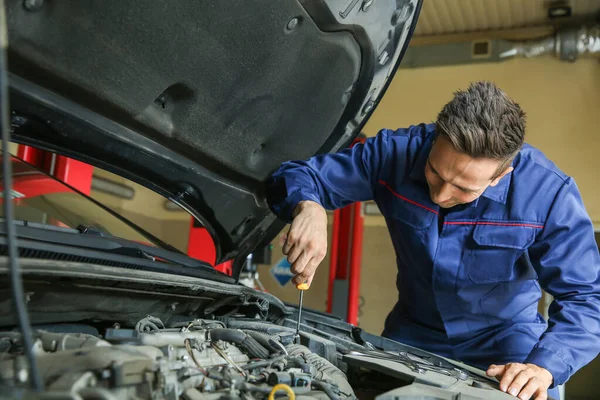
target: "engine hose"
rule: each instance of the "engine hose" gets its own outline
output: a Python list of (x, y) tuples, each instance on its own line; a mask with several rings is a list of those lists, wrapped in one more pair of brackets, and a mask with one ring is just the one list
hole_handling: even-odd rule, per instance
[(265, 334), (257, 331), (247, 330), (249, 331), (243, 331), (253, 338), (264, 347), (269, 350), (271, 354), (281, 352), (282, 349), (271, 344), (270, 341), (276, 341), (276, 339)]
[(226, 323), (230, 327), (228, 328), (247, 330), (251, 330), (261, 332), (267, 335), (274, 335), (284, 333), (293, 333), (296, 331), (292, 328), (284, 327), (276, 325), (269, 324), (262, 322), (258, 322), (242, 320), (242, 321), (237, 320), (233, 319)]
[(207, 376), (212, 379), (219, 381), (223, 381), (225, 378), (223, 374), (219, 372), (213, 370), (209, 370)]
[(249, 355), (255, 358), (264, 359), (269, 357), (270, 353), (269, 351), (253, 338), (251, 336), (247, 336), (245, 340), (240, 344), (240, 347), (245, 348)]
[(333, 389), (330, 384), (327, 383), (322, 381), (314, 380), (310, 384), (315, 388), (320, 389), (326, 393), (328, 397), (332, 400), (341, 400), (341, 399), (333, 390)]
[(284, 360), (287, 356), (283, 355), (262, 361), (252, 362), (242, 366), (242, 369), (247, 370), (253, 370), (251, 369), (270, 367), (271, 365), (272, 364), (278, 361)]
[[(312, 352), (304, 346), (300, 345), (292, 345), (287, 348), (290, 356), (302, 356), (307, 362), (315, 367), (317, 371), (314, 377), (318, 380), (329, 380), (337, 385), (340, 391), (348, 397), (355, 398), (354, 392), (347, 379), (346, 375), (338, 368), (330, 362), (322, 357)], [(328, 388), (332, 390), (331, 386)]]
[(264, 359), (269, 358), (269, 351), (253, 338), (242, 331), (233, 329), (214, 329), (209, 331), (210, 335), (211, 341), (222, 341), (234, 343), (238, 345), (247, 352), (250, 357)]

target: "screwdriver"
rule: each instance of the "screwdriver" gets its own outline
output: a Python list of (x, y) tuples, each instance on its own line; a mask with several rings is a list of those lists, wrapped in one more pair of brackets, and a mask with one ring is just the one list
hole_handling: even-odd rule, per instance
[(300, 344), (300, 336), (299, 332), (300, 332), (301, 317), (303, 305), (303, 299), (304, 291), (308, 289), (309, 285), (306, 283), (301, 283), (303, 284), (299, 284), (295, 287), (300, 291), (299, 297), (299, 301), (298, 316), (296, 332), (295, 337), (295, 343)]

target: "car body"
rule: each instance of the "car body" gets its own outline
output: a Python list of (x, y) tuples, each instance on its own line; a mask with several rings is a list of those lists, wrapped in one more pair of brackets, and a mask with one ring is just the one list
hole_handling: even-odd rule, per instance
[[(34, 350), (48, 397), (83, 398), (161, 398), (176, 399), (267, 398), (279, 383), (301, 398), (357, 398), (398, 399), (421, 397), (445, 399), (510, 398), (479, 370), (366, 332), (329, 315), (308, 311), (302, 314), (300, 343), (294, 343), (297, 310), (271, 295), (236, 284), (244, 260), (252, 250), (271, 241), (283, 226), (268, 210), (262, 184), (281, 162), (339, 150), (352, 142), (377, 105), (395, 73), (414, 30), (421, 4), (420, 0), (366, 1), (352, 0), (218, 1), (138, 2), (65, 0), (61, 1), (7, 1), (9, 76), (13, 140), (65, 155), (128, 178), (173, 201), (203, 223), (215, 241), (218, 262), (233, 259), (232, 277), (217, 272), (208, 264), (187, 257), (92, 200), (15, 158), (14, 171), (27, 171), (37, 179), (39, 192), (14, 192), (19, 258), (34, 335)], [(16, 331), (8, 281), (3, 279), (0, 303), (0, 346), (7, 355), (0, 360), (0, 397), (31, 396), (27, 367), (22, 358), (22, 335)], [(34, 201), (51, 194), (65, 196), (86, 207), (65, 209), (78, 217), (56, 217), (54, 222), (31, 220), (33, 214), (52, 214)], [(6, 232), (2, 224), (0, 248), (7, 255)], [(1, 258), (0, 271), (8, 275), (8, 260)], [(19, 207), (25, 204), (34, 209), (25, 213)]]

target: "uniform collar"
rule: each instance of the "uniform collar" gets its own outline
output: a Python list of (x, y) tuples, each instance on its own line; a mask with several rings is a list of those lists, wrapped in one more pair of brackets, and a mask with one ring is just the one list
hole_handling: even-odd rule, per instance
[(425, 176), (425, 167), (432, 147), (433, 141), (435, 135), (434, 133), (427, 136), (419, 151), (415, 162), (414, 163), (409, 175), (411, 179), (415, 180), (420, 182), (427, 183)]
[(494, 201), (505, 204), (507, 199), (513, 172), (511, 172), (500, 179), (500, 180), (496, 186), (487, 188), (482, 195), (482, 196)]
[[(410, 178), (416, 181), (427, 183), (425, 176), (425, 168), (433, 142), (434, 134), (432, 134), (427, 137), (418, 154), (415, 162), (409, 174)], [(502, 178), (495, 187), (489, 186), (481, 196), (502, 204), (506, 204), (506, 202), (512, 178), (513, 171)], [(471, 203), (474, 206), (476, 206), (479, 198)], [(516, 159), (512, 161), (514, 167)]]

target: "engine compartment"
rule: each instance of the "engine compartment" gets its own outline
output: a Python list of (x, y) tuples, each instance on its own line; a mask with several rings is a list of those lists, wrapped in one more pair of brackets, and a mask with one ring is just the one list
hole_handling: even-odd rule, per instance
[[(149, 316), (137, 323), (135, 329), (121, 329), (118, 325), (110, 328), (100, 337), (85, 333), (61, 333), (46, 331), (36, 331), (34, 349), (46, 387), (46, 396), (120, 399), (140, 398), (189, 399), (260, 399), (281, 393), (300, 399), (351, 399), (356, 397), (345, 375), (338, 367), (302, 345), (293, 343), (294, 337), (286, 332), (270, 335), (253, 330), (231, 329), (224, 322), (197, 319), (167, 327), (157, 318)], [(28, 380), (20, 334), (16, 332), (1, 332), (0, 337), (0, 351), (4, 354), (0, 365), (0, 378), (3, 385), (2, 393), (15, 392)]]
[[(382, 351), (369, 344), (341, 351), (338, 343), (303, 332), (301, 343), (296, 342), (295, 333), (286, 327), (246, 320), (217, 320), (196, 319), (167, 326), (157, 317), (146, 316), (132, 328), (121, 328), (117, 322), (100, 335), (76, 331), (97, 328), (86, 325), (48, 325), (49, 330), (35, 330), (33, 348), (45, 386), (45, 392), (37, 398), (68, 399), (179, 399), (191, 400), (210, 399), (272, 399), (283, 396), (290, 399), (410, 399), (413, 393), (432, 395), (434, 399), (453, 399), (457, 392), (480, 392), (483, 398), (494, 398), (502, 393), (495, 391), (493, 385), (465, 370), (436, 363), (434, 359), (402, 351)], [(0, 332), (0, 393), (11, 398), (28, 398), (28, 372), (20, 333), (13, 331)], [(331, 346), (338, 349), (331, 353)]]
[[(271, 295), (240, 286), (176, 275), (71, 262), (23, 259), (22, 263), (27, 305), (33, 328), (33, 348), (45, 389), (43, 393), (33, 393), (22, 335), (16, 327), (7, 280), (0, 280), (0, 399), (258, 399), (282, 398), (297, 399), (353, 399), (398, 400), (424, 398), (439, 400), (474, 399), (508, 400), (513, 397), (496, 389), (499, 385), (477, 369), (392, 340), (368, 333), (329, 315), (310, 310), (302, 312), (299, 344), (294, 340), (298, 313), (294, 307), (285, 305)], [(0, 257), (0, 274), (7, 272), (6, 260)]]

